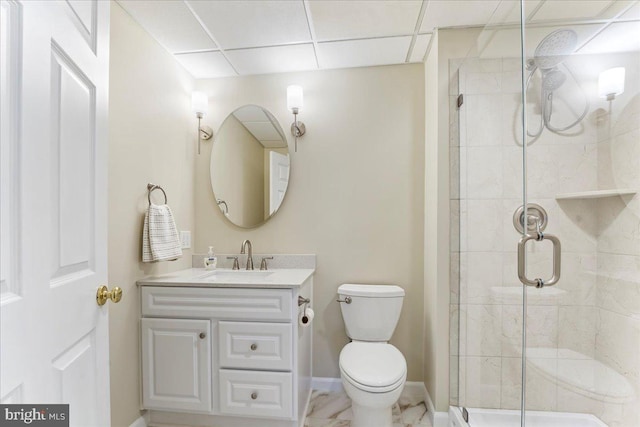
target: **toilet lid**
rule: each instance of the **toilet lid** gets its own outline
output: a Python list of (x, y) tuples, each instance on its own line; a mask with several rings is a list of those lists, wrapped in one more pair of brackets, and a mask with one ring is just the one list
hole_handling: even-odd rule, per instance
[(340, 370), (353, 382), (369, 388), (381, 388), (380, 392), (385, 391), (391, 386), (392, 389), (405, 379), (407, 370), (405, 358), (399, 350), (391, 344), (385, 343), (357, 342), (348, 343), (342, 350), (339, 359)]

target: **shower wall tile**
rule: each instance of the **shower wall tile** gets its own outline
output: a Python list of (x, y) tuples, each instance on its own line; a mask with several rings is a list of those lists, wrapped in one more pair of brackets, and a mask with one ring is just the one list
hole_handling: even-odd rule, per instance
[(621, 315), (604, 309), (600, 309), (596, 335), (596, 351), (597, 359), (623, 375), (634, 385), (640, 384), (640, 350), (640, 319), (636, 317), (630, 317)]
[(588, 199), (584, 200), (576, 199), (574, 200), (562, 200), (557, 202), (559, 209), (556, 210), (557, 214), (554, 227), (561, 238), (563, 252), (586, 253), (595, 254), (598, 241), (598, 235), (599, 231), (596, 205), (601, 201), (594, 199)]
[(461, 255), (461, 269), (460, 273), (461, 279), (461, 304), (490, 304), (492, 300), (491, 288), (502, 286), (502, 253), (480, 252), (469, 252)]
[(459, 350), (460, 346), (459, 338), (460, 326), (460, 320), (461, 314), (460, 309), (460, 305), (454, 304), (450, 304), (449, 321), (450, 328), (449, 343), (449, 352), (450, 356), (457, 356), (461, 354)]
[(558, 183), (557, 192), (564, 193), (594, 190), (598, 187), (597, 178), (597, 145), (591, 139), (591, 143), (583, 144), (577, 144), (575, 143), (555, 146), (550, 148), (549, 156), (553, 156), (557, 159)]
[(564, 349), (572, 350), (588, 357), (595, 358), (595, 352), (596, 326), (598, 308), (594, 307), (563, 306), (559, 308), (559, 337), (558, 341), (559, 349), (559, 358), (566, 357)]
[(470, 95), (465, 97), (466, 111), (466, 129), (467, 139), (466, 141), (468, 146), (491, 146), (502, 145), (501, 136), (502, 95), (500, 93), (496, 94)]
[(460, 184), (459, 180), (460, 174), (460, 148), (451, 146), (449, 150), (450, 162), (449, 175), (450, 195), (450, 199), (460, 199)]
[[(527, 311), (527, 348), (538, 348), (543, 347), (552, 348), (556, 348), (558, 344), (558, 306), (528, 306)], [(522, 353), (522, 305), (504, 305), (502, 312), (502, 357), (519, 357)]]
[[(526, 389), (526, 409), (538, 411), (552, 411), (556, 409), (557, 391), (557, 387), (554, 381), (547, 377), (543, 376), (527, 364)], [(520, 409), (521, 390), (522, 380), (522, 360), (519, 358), (502, 358), (502, 386), (501, 409)], [(554, 359), (548, 359), (544, 360), (536, 360), (537, 365), (544, 365), (548, 376), (554, 376), (557, 370)]]
[(562, 306), (591, 307), (595, 306), (597, 301), (596, 291), (597, 273), (597, 264), (598, 256), (594, 253), (587, 253), (583, 254), (564, 251), (562, 253), (562, 278), (554, 288), (562, 293), (559, 297), (558, 303)]
[(558, 180), (559, 174), (558, 168), (559, 164), (559, 159), (554, 155), (549, 147), (535, 143), (527, 148), (527, 190), (529, 198), (547, 198), (555, 195), (559, 193), (559, 184)]
[(467, 175), (466, 180), (467, 192), (466, 197), (472, 199), (483, 199), (500, 198), (502, 195), (502, 152), (501, 147), (470, 147), (465, 150), (467, 155), (466, 162), (466, 166)]
[(598, 251), (613, 254), (631, 255), (640, 256), (640, 229), (639, 225), (640, 215), (640, 195), (637, 194), (633, 196), (611, 197), (600, 200), (598, 204), (599, 222), (599, 228), (601, 231), (598, 241)]
[(622, 255), (598, 253), (597, 286), (597, 299), (599, 307), (627, 316), (640, 316), (640, 256)]
[[(638, 130), (640, 119), (640, 98), (637, 94), (631, 99), (630, 99), (626, 105), (618, 103), (614, 104), (616, 109), (622, 108), (622, 112), (618, 113), (614, 111), (613, 115), (612, 126), (613, 126), (612, 133), (615, 136)], [(635, 60), (637, 62), (637, 56)]]
[(505, 146), (503, 150), (502, 177), (503, 175), (503, 192), (502, 197), (506, 199), (517, 199), (517, 204), (515, 207), (522, 205), (523, 195), (524, 194), (522, 178), (523, 178), (523, 153), (521, 147), (511, 146)]
[(469, 356), (501, 356), (501, 336), (495, 332), (500, 330), (502, 321), (502, 305), (470, 305), (466, 306), (467, 336), (467, 341), (466, 354)]
[(623, 188), (640, 188), (640, 129), (637, 129), (614, 137), (610, 140), (604, 143), (598, 144), (598, 188), (602, 189)]
[(450, 250), (452, 254), (460, 251), (460, 200), (450, 200)]
[(522, 153), (522, 136), (523, 132), (522, 123), (522, 96), (518, 93), (503, 93), (501, 102), (502, 106), (501, 119), (501, 132), (503, 145), (507, 147), (518, 148)]
[(501, 357), (466, 357), (465, 379), (466, 391), (465, 402), (467, 406), (477, 408), (496, 408), (500, 406), (501, 390)]
[(519, 357), (502, 357), (501, 374), (501, 400), (500, 409), (520, 410), (521, 406), (521, 389), (522, 379), (521, 375), (522, 371), (522, 359)]
[(503, 240), (503, 204), (501, 199), (488, 199), (480, 200), (470, 199), (467, 203), (467, 213), (466, 217), (467, 225), (467, 233), (471, 233), (473, 237), (467, 241), (467, 250), (478, 252), (498, 252), (502, 250)]

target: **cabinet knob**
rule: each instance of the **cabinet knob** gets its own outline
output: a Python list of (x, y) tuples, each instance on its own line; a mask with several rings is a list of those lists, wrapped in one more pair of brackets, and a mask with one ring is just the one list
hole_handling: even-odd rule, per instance
[(199, 338), (202, 339), (206, 338), (206, 334), (205, 332), (201, 332), (199, 335)]
[(258, 393), (257, 392), (253, 392), (251, 395), (251, 399), (254, 400), (256, 400), (258, 396)]
[(258, 346), (256, 343), (252, 343), (254, 344), (251, 344), (250, 349), (253, 351), (257, 350)]

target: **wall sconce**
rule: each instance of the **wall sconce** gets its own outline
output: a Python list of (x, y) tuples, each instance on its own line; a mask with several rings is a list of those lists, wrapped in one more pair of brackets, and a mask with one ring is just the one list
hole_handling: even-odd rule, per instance
[(598, 81), (598, 93), (601, 98), (606, 98), (606, 100), (610, 101), (614, 100), (616, 96), (621, 94), (624, 92), (625, 76), (625, 67), (617, 67), (606, 70), (600, 73)]
[(201, 92), (192, 92), (192, 110), (196, 115), (198, 119), (198, 154), (202, 153), (201, 152), (201, 139), (208, 140), (212, 137), (213, 133), (212, 129), (208, 126), (201, 126), (201, 120), (204, 115), (208, 112), (208, 97), (205, 93)]
[(297, 120), (297, 115), (302, 107), (303, 105), (303, 90), (301, 86), (295, 85), (291, 85), (287, 87), (287, 107), (294, 115), (294, 121), (291, 126), (291, 130), (292, 134), (295, 138), (295, 150), (297, 153), (297, 138), (303, 136), (306, 131), (305, 125)]

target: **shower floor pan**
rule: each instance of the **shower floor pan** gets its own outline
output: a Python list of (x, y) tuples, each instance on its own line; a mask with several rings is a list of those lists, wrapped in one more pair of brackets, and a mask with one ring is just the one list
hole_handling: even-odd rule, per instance
[[(449, 413), (450, 422), (449, 427), (520, 427), (520, 411), (508, 410), (500, 410), (467, 408), (469, 413), (469, 423), (464, 422), (460, 409), (456, 407), (451, 407)], [(590, 414), (549, 412), (527, 411), (526, 416), (526, 427), (609, 427), (596, 417)]]

